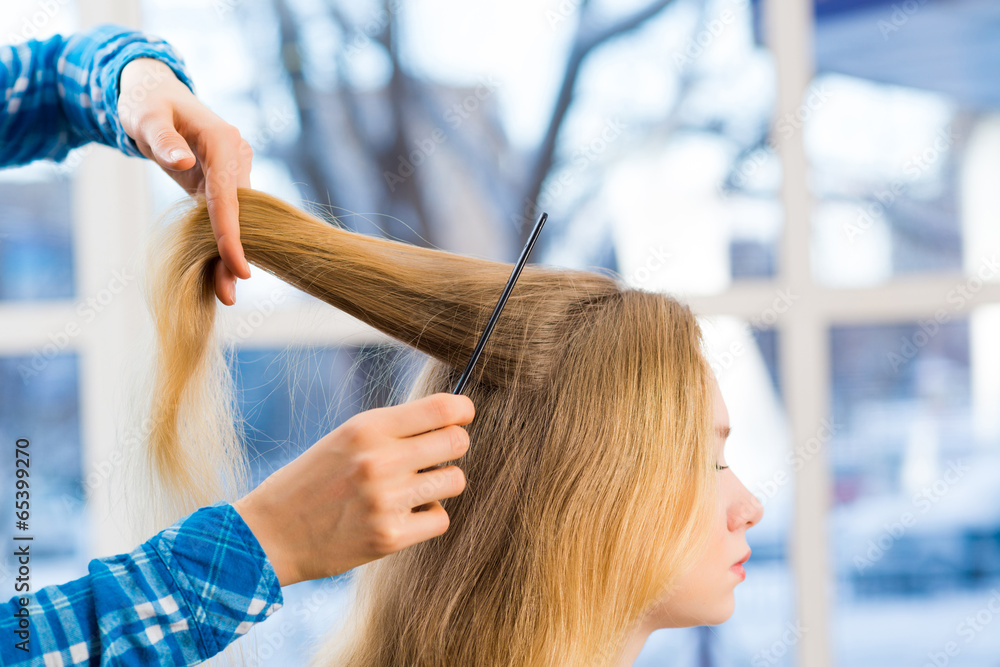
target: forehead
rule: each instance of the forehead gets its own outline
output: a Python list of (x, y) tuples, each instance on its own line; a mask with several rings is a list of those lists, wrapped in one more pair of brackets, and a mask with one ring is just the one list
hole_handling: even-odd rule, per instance
[(728, 427), (729, 423), (729, 413), (714, 373), (710, 373), (710, 383), (713, 389), (713, 404), (715, 424)]

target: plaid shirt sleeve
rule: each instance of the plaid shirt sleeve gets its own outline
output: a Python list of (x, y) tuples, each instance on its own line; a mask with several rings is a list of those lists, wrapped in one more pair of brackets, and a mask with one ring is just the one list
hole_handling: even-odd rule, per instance
[(249, 528), (230, 504), (219, 504), (201, 509), (164, 530), (128, 554), (90, 561), (89, 575), (62, 585), (46, 587), (28, 596), (28, 652), (16, 647), (22, 640), (20, 618), (16, 614), (23, 608), (16, 597), (0, 607), (0, 664), (9, 667), (43, 667), (77, 665), (194, 665), (216, 654), (282, 606), (282, 594), (275, 571)]
[(180, 58), (166, 42), (119, 26), (103, 25), (67, 38), (58, 35), (46, 41), (30, 41), (14, 46), (0, 46), (0, 90), (4, 91), (0, 103), (0, 166), (14, 166), (40, 159), (63, 160), (71, 149), (90, 142), (97, 142), (118, 148), (128, 155), (142, 157), (134, 142), (123, 130), (117, 114), (120, 73), (127, 63), (138, 58), (155, 58), (168, 64), (180, 80), (193, 90), (193, 85)]

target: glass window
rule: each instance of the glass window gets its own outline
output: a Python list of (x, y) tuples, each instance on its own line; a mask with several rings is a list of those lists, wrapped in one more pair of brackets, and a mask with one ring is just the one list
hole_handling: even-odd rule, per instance
[[(398, 52), (391, 55), (377, 37), (390, 21), (380, 3), (217, 3), (208, 7), (143, 0), (144, 19), (184, 53), (204, 100), (241, 130), (255, 148), (253, 185), (293, 201), (317, 201), (351, 228), (472, 254), (509, 259), (521, 248), (512, 232), (536, 207), (550, 211), (550, 225), (535, 254), (548, 264), (615, 269), (637, 288), (694, 294), (721, 293), (736, 281), (775, 277), (783, 216), (778, 198), (781, 170), (770, 132), (776, 83), (774, 63), (755, 35), (752, 5), (738, 0), (680, 1), (591, 53), (580, 68), (573, 99), (553, 141), (550, 167), (532, 194), (533, 162), (560, 105), (556, 97), (585, 10), (589, 26), (607, 26), (636, 7), (603, 2), (541, 10), (533, 3), (408, 5), (394, 17)], [(712, 323), (712, 357), (735, 424), (729, 449), (734, 470), (767, 504), (765, 521), (748, 533), (754, 555), (738, 594), (737, 616), (723, 627), (658, 632), (640, 658), (647, 664), (700, 664), (699, 655), (711, 655), (718, 664), (743, 664), (747, 655), (794, 665), (794, 646), (783, 639), (794, 622), (794, 586), (785, 556), (792, 503), (792, 475), (773, 478), (790, 448), (777, 368), (778, 333), (724, 317)], [(363, 406), (372, 380), (349, 379), (365, 353), (345, 348), (259, 349), (245, 341), (234, 359), (251, 452), (261, 478)], [(268, 664), (301, 663), (310, 652), (301, 646), (328, 630), (343, 601), (341, 580), (291, 587), (281, 616), (255, 630)], [(152, 168), (156, 211), (181, 196), (177, 187)], [(256, 270), (254, 279), (240, 286), (240, 304), (274, 288), (273, 280)], [(408, 88), (400, 98), (389, 95), (394, 56), (401, 58)], [(309, 620), (300, 631), (282, 629), (301, 615)]]
[(821, 92), (821, 103), (807, 122), (805, 139), (812, 170), (811, 186), (817, 202), (813, 223), (813, 273), (817, 280), (828, 285), (861, 286), (882, 283), (893, 277), (921, 273), (964, 270), (997, 281), (1000, 273), (995, 257), (988, 268), (982, 265), (999, 243), (997, 227), (989, 221), (997, 203), (996, 189), (991, 186), (1000, 168), (997, 111), (1000, 92), (993, 65), (1000, 63), (1000, 44), (986, 27), (998, 18), (996, 4), (976, 1), (957, 5), (937, 3), (873, 3), (871, 8), (847, 7), (845, 2), (826, 3), (838, 12), (820, 16), (816, 26), (815, 46), (818, 75), (813, 86)]
[(995, 418), (976, 419), (998, 408), (996, 381), (985, 364), (993, 353), (984, 342), (998, 333), (995, 307), (968, 318), (937, 324), (924, 321), (894, 325), (834, 327), (831, 332), (833, 385), (832, 412), (836, 427), (831, 449), (835, 500), (831, 516), (831, 538), (837, 586), (834, 628), (838, 665), (939, 664), (961, 656), (954, 664), (986, 664), (1000, 651), (1000, 634), (983, 630), (982, 609), (992, 617), (1000, 603), (1000, 450)]
[[(30, 496), (30, 517), (25, 531), (16, 528), (13, 520), (0, 523), (0, 539), (11, 545), (13, 534), (32, 536), (31, 550), (33, 554), (31, 576), (32, 590), (77, 578), (90, 553), (91, 546), (85, 530), (87, 523), (83, 503), (83, 486), (81, 452), (78, 357), (74, 354), (59, 354), (44, 358), (42, 363), (31, 357), (0, 357), (0, 440), (5, 446), (5, 456), (0, 457), (0, 474), (5, 492), (0, 500), (0, 508), (7, 517), (14, 517), (14, 494), (5, 491), (13, 488), (15, 442), (20, 439), (28, 440)], [(4, 584), (5, 573), (12, 572), (13, 557), (8, 548), (0, 565), (0, 583), (6, 598), (14, 594), (13, 587)]]
[[(9, 546), (14, 533), (32, 536), (32, 590), (80, 577), (92, 550), (83, 500), (83, 451), (81, 445), (80, 356), (61, 325), (33, 339), (23, 333), (42, 330), (48, 322), (59, 321), (61, 309), (72, 318), (72, 299), (77, 298), (77, 263), (73, 225), (73, 172), (79, 161), (79, 153), (72, 153), (65, 163), (37, 162), (26, 166), (0, 169), (0, 437), (5, 453), (0, 459), (0, 511), (12, 520), (0, 523), (0, 540)], [(0, 40), (7, 45), (72, 33), (78, 24), (76, 1), (9, 3), (0, 15)], [(30, 518), (24, 532), (14, 524), (14, 510), (14, 449), (19, 438), (29, 441)], [(0, 590), (4, 601), (15, 593), (12, 580), (12, 551), (5, 548), (0, 563)]]
[[(50, 162), (38, 162), (24, 167), (0, 169), (0, 302), (48, 299), (70, 299), (76, 295), (73, 245), (71, 175), (80, 158), (77, 150), (61, 166)], [(45, 40), (57, 34), (69, 34), (76, 28), (78, 19), (76, 0), (67, 0), (56, 3), (19, 3), (5, 8), (0, 20), (0, 40), (5, 44), (20, 44), (30, 40)]]
[(75, 283), (72, 224), (72, 200), (69, 178), (54, 176), (54, 168), (43, 167), (0, 172), (0, 300), (15, 300), (68, 299), (75, 296)]
[[(617, 268), (634, 286), (683, 294), (710, 294), (724, 291), (735, 280), (770, 278), (778, 273), (777, 242), (783, 229), (783, 216), (778, 198), (781, 170), (771, 129), (776, 81), (771, 54), (756, 41), (751, 4), (722, 0), (704, 3), (680, 3), (648, 30), (648, 38), (603, 51), (591, 67), (607, 80), (620, 79), (617, 87), (642, 91), (664, 89), (664, 103), (655, 108), (656, 116), (622, 115), (622, 121), (629, 130), (623, 145), (614, 149), (610, 166), (595, 174), (601, 180), (580, 185), (590, 189), (576, 210), (571, 239), (605, 223), (617, 250)], [(593, 102), (582, 96), (581, 109), (607, 103), (607, 87), (592, 86)], [(552, 256), (567, 263), (579, 249), (573, 246)], [(661, 63), (653, 76), (641, 63)], [(552, 180), (558, 182), (560, 171), (553, 172)]]

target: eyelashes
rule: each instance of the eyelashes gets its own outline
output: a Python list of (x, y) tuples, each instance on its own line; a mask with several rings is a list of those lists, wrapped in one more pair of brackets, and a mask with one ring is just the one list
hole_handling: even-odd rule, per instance
[(729, 468), (729, 466), (723, 466), (718, 464), (717, 463), (715, 467), (717, 471), (721, 471)]

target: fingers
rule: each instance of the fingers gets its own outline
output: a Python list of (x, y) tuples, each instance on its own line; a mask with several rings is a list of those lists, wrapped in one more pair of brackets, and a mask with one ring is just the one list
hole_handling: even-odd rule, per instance
[[(237, 223), (229, 231), (215, 232), (221, 259), (216, 268), (216, 295), (225, 305), (235, 305), (235, 293), (237, 277), (249, 278), (250, 272), (239, 237), (239, 218), (238, 199), (234, 197), (234, 210), (233, 217)], [(239, 164), (236, 182), (238, 188), (250, 188), (249, 174), (251, 165), (252, 153), (249, 143), (240, 139)], [(222, 220), (218, 226), (213, 218), (213, 231), (226, 225)], [(237, 260), (241, 264), (238, 276), (234, 264)], [(212, 213), (210, 208), (210, 218), (212, 218)], [(229, 261), (225, 260), (228, 255)]]
[(443, 428), (423, 434), (406, 438), (404, 446), (399, 448), (401, 460), (398, 465), (409, 471), (422, 470), (445, 462), (459, 459), (467, 452), (470, 444), (468, 432), (459, 425), (451, 425)]
[(425, 433), (451, 425), (464, 425), (470, 423), (474, 417), (475, 409), (471, 400), (467, 396), (438, 393), (404, 404), (372, 411), (382, 420), (386, 434), (397, 437), (408, 437)]
[(153, 159), (191, 194), (205, 189), (209, 215), (221, 259), (227, 270), (217, 272), (216, 293), (224, 303), (233, 303), (236, 277), (250, 278), (250, 270), (240, 240), (237, 188), (249, 188), (252, 150), (236, 128), (222, 120), (195, 97), (188, 87), (179, 81), (168, 66), (154, 59), (139, 58), (125, 66), (120, 79), (119, 114), (124, 130), (135, 140), (140, 152)]
[[(381, 475), (394, 477), (397, 483), (412, 481), (414, 472), (420, 473), (418, 483), (439, 479), (429, 474), (448, 461), (460, 459), (468, 451), (470, 444), (469, 433), (458, 424), (468, 424), (474, 416), (474, 406), (468, 397), (441, 393), (402, 405), (368, 411), (353, 418), (352, 423), (345, 425), (359, 452), (363, 451), (364, 465), (368, 473), (373, 468)], [(412, 503), (411, 507), (426, 501), (428, 497), (422, 497), (421, 502)], [(433, 500), (452, 496), (440, 495)]]
[(231, 273), (240, 278), (249, 278), (250, 272), (240, 241), (239, 228), (239, 207), (237, 195), (237, 187), (250, 187), (249, 176), (252, 153), (249, 144), (240, 137), (239, 132), (235, 127), (223, 124), (212, 126), (210, 139), (202, 137), (200, 143), (204, 146), (203, 165), (205, 176), (207, 207), (213, 230), (222, 260)]
[(405, 502), (409, 509), (416, 509), (431, 502), (459, 496), (465, 490), (467, 483), (463, 470), (456, 466), (448, 466), (446, 467), (415, 475), (415, 479), (408, 490)]
[(426, 540), (442, 535), (448, 530), (450, 523), (449, 516), (440, 503), (435, 501), (423, 511), (411, 513), (405, 522), (398, 538), (401, 545), (399, 549), (405, 548)]
[[(223, 205), (209, 201), (209, 212), (222, 261), (217, 264), (215, 271), (215, 292), (220, 301), (227, 305), (234, 305), (237, 277), (249, 278), (249, 271), (239, 239), (238, 206), (235, 197), (235, 187), (249, 187), (249, 174), (251, 154), (248, 143), (247, 148), (237, 153), (235, 175), (231, 177), (213, 166), (216, 185), (212, 192), (222, 191)], [(191, 170), (199, 163), (184, 138), (175, 130), (172, 117), (149, 117), (143, 124), (142, 136), (146, 139), (138, 143), (143, 153), (149, 155), (167, 172), (179, 172)]]
[(439, 394), (398, 406), (367, 411), (348, 420), (283, 469), (273, 474), (274, 484), (263, 483), (253, 492), (270, 501), (272, 507), (297, 508), (290, 517), (283, 516), (270, 527), (280, 536), (268, 542), (274, 550), (292, 552), (299, 565), (289, 569), (297, 577), (313, 578), (341, 572), (445, 533), (451, 523), (440, 501), (461, 495), (468, 485), (463, 471), (455, 464), (421, 473), (420, 468), (462, 457), (469, 447), (469, 434), (459, 425), (471, 422), (475, 407), (468, 397)]
[(214, 275), (215, 281), (215, 289), (217, 297), (223, 304), (230, 306), (235, 305), (235, 293), (237, 278), (221, 259), (216, 262)]
[(195, 156), (182, 136), (176, 132), (169, 118), (165, 117), (155, 120), (146, 135), (152, 138), (149, 143), (153, 158), (163, 169), (170, 171), (185, 171), (194, 167), (196, 163)]

